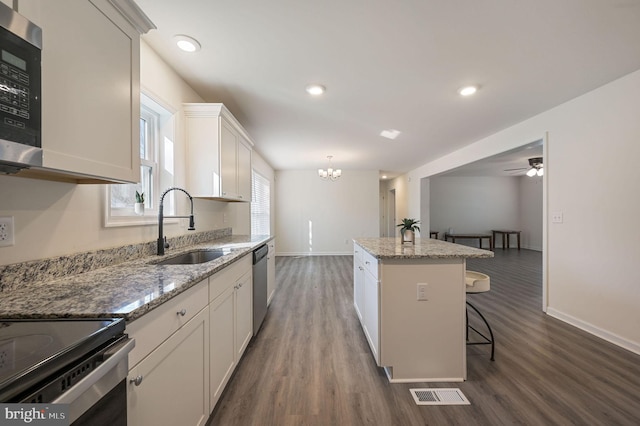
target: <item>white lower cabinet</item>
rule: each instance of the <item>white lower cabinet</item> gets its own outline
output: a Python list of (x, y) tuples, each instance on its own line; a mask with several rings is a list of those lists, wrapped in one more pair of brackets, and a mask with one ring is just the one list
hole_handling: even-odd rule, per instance
[(356, 245), (354, 248), (354, 262), (353, 266), (354, 268), (353, 272), (354, 280), (354, 306), (357, 315), (362, 324), (363, 320), (364, 306), (364, 281), (365, 271), (362, 259), (362, 249)]
[(127, 334), (136, 341), (136, 346), (129, 355), (128, 400), (128, 425), (133, 426), (191, 426), (204, 425), (214, 408), (253, 335), (252, 257), (250, 253), (201, 282), (127, 325)]
[(133, 426), (147, 426), (204, 425), (209, 418), (209, 308), (204, 308), (129, 372), (128, 381), (128, 425)]
[(377, 364), (380, 365), (379, 334), (379, 283), (372, 275), (365, 271), (364, 276), (364, 287), (363, 291), (364, 295), (364, 314), (362, 323), (363, 329)]
[(378, 277), (378, 261), (357, 244), (354, 244), (354, 306), (359, 319), (375, 360), (378, 365), (380, 365), (380, 294), (380, 289)]
[(233, 372), (235, 368), (236, 362), (234, 342), (235, 335), (233, 325), (235, 313), (234, 305), (235, 295), (235, 290), (233, 286), (228, 289), (211, 303), (209, 312), (210, 316), (210, 404), (212, 411)]
[(252, 337), (253, 333), (253, 300), (252, 277), (252, 255), (248, 255), (209, 278), (210, 316), (210, 396), (209, 407), (213, 410)]

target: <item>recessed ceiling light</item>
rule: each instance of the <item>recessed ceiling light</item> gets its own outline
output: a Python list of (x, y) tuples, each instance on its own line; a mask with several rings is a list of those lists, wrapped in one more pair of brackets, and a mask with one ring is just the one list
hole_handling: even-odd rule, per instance
[(387, 179), (387, 175), (382, 175), (381, 178), (383, 179)]
[(474, 94), (477, 92), (478, 88), (477, 86), (466, 86), (461, 88), (460, 88), (458, 92), (461, 96), (469, 96)]
[(185, 35), (175, 35), (174, 39), (178, 47), (182, 50), (186, 52), (195, 52), (200, 50), (201, 46), (199, 42), (193, 38)]
[(326, 89), (323, 85), (317, 84), (310, 84), (306, 86), (305, 90), (310, 94), (314, 96), (318, 96), (323, 94), (326, 90)]
[(380, 136), (393, 140), (396, 139), (401, 132), (397, 130), (393, 129), (389, 129), (387, 130), (383, 130), (380, 134)]

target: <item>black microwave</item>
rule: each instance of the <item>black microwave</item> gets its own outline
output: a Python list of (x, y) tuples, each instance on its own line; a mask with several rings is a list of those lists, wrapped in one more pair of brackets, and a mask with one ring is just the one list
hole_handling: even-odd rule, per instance
[(0, 173), (13, 173), (23, 168), (42, 165), (41, 122), (41, 67), (42, 29), (26, 19), (0, 1)]

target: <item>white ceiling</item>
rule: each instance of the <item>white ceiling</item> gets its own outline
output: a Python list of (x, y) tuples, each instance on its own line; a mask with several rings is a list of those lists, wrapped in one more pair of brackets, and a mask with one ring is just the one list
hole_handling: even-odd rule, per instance
[[(640, 0), (537, 0), (533, 1), (475, 0), (335, 0), (313, 1), (289, 0), (135, 0), (158, 28), (143, 37), (207, 102), (224, 102), (253, 137), (256, 149), (276, 170), (326, 168), (328, 155), (333, 155), (334, 166), (346, 170), (379, 170), (394, 177), (634, 71), (640, 69)], [(179, 51), (171, 39), (175, 34), (188, 34), (203, 45), (200, 52), (189, 54)], [(303, 88), (311, 82), (326, 85), (327, 93), (319, 98), (310, 97)], [(456, 91), (466, 84), (480, 84), (480, 90), (471, 98), (461, 98)], [(383, 129), (399, 129), (402, 133), (394, 142), (378, 136)]]

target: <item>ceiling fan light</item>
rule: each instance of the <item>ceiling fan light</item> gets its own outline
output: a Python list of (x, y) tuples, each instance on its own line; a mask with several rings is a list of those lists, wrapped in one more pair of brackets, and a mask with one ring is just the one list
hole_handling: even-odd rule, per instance
[(537, 172), (537, 176), (543, 176), (544, 172), (544, 170), (542, 167), (538, 169)]
[(536, 175), (537, 174), (537, 170), (535, 168), (531, 168), (531, 169), (527, 171), (526, 175), (530, 177), (532, 177)]

